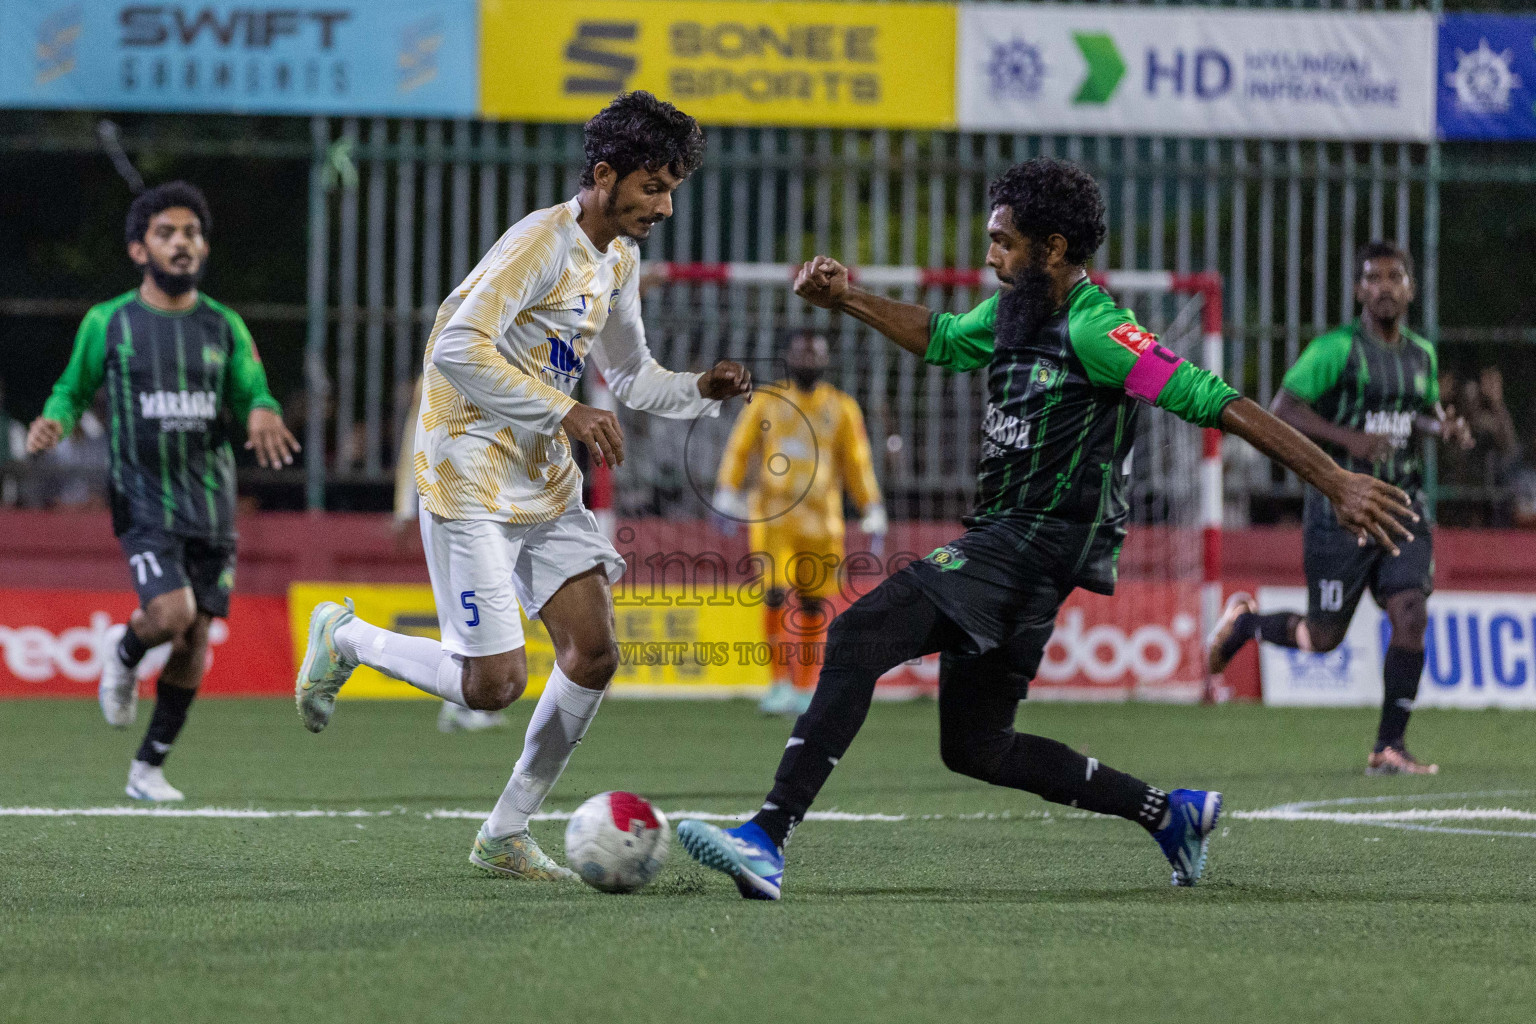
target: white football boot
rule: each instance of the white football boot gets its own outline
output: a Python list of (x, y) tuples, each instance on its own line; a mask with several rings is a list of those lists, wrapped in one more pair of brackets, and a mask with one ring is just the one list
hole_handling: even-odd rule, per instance
[(154, 802), (171, 802), (184, 800), (184, 794), (169, 783), (165, 778), (162, 767), (152, 765), (135, 759), (131, 764), (125, 793), (130, 797), (139, 800)]
[(127, 628), (127, 624), (117, 624), (109, 627), (105, 634), (106, 645), (98, 691), (98, 700), (106, 722), (112, 726), (123, 729), (135, 722), (138, 701), (136, 671), (122, 663), (117, 653), (119, 644)]

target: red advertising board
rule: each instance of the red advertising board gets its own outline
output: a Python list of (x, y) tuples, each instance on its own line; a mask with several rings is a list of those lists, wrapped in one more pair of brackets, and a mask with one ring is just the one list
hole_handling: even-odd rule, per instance
[[(1114, 700), (1136, 699), (1197, 701), (1204, 690), (1201, 644), (1198, 632), (1199, 584), (1121, 582), (1112, 598), (1080, 590), (1074, 592), (1058, 614), (1056, 626), (1029, 692), (1033, 699)], [(901, 666), (881, 678), (882, 695), (904, 696), (913, 691), (930, 692), (937, 686), (938, 658), (929, 657), (916, 664)]]
[[(133, 593), (59, 590), (0, 590), (0, 697), (95, 697), (103, 658), (110, 652), (106, 632), (113, 623), (123, 623), (138, 604)], [(283, 597), (235, 595), (228, 620), (215, 620), (210, 631), (209, 669), (202, 691), (207, 695), (280, 695), (292, 692), (293, 667), (286, 601)], [(154, 677), (170, 649), (166, 645), (151, 651), (140, 668), (141, 681)]]

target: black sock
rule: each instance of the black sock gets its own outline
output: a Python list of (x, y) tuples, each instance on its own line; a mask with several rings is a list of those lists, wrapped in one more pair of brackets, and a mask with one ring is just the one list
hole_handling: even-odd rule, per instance
[(117, 647), (117, 656), (124, 665), (130, 668), (136, 668), (145, 655), (148, 649), (130, 623), (126, 627)]
[(1384, 693), (1375, 751), (1379, 752), (1387, 747), (1401, 748), (1424, 666), (1425, 653), (1389, 645), (1384, 656)]
[(998, 770), (993, 782), (1035, 793), (1048, 801), (1132, 820), (1153, 832), (1163, 826), (1166, 815), (1167, 797), (1165, 792), (1123, 772), (1110, 768), (1058, 741), (1043, 737), (1019, 733), (1015, 737)]
[(1246, 643), (1256, 635), (1258, 615), (1250, 612), (1244, 612), (1235, 620), (1233, 629), (1225, 641), (1221, 646), (1220, 653), (1223, 659), (1230, 661)]
[(1257, 636), (1264, 641), (1276, 645), (1293, 648), (1297, 646), (1296, 633), (1303, 616), (1288, 612), (1278, 612), (1255, 616), (1256, 622), (1255, 627)]
[(168, 685), (161, 680), (157, 685), (157, 694), (155, 708), (143, 741), (134, 759), (156, 766), (162, 765), (187, 718), (188, 710), (198, 691)]
[(898, 573), (856, 602), (832, 623), (824, 656), (824, 662), (810, 706), (796, 722), (774, 778), (774, 785), (760, 811), (751, 819), (782, 849), (851, 743), (867, 715), (878, 677), (894, 666), (939, 648), (936, 638), (950, 624), (925, 595)]

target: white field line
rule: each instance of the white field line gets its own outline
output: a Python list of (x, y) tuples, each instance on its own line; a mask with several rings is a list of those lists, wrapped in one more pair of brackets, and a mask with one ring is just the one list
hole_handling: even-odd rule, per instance
[[(356, 819), (419, 816), (426, 819), (484, 820), (488, 814), (487, 810), (441, 809), (424, 812), (412, 812), (402, 808), (387, 810), (270, 810), (251, 808), (134, 806), (62, 808), (21, 806), (0, 808), (0, 817), (116, 817), (261, 820), (288, 818), (303, 819), (327, 818)], [(1053, 817), (1085, 818), (1095, 816), (1085, 812), (1068, 812), (1057, 814), (1045, 811), (956, 814), (912, 814), (856, 813), (833, 811), (811, 811), (806, 818), (810, 821), (891, 823), (924, 820), (1031, 820)], [(691, 818), (711, 821), (742, 822), (754, 815), (752, 811), (731, 814), (705, 811), (676, 810), (665, 812), (670, 819)], [(573, 811), (548, 811), (533, 815), (534, 821), (566, 821), (572, 817)]]
[[(1464, 822), (1536, 822), (1536, 811), (1507, 807), (1475, 807), (1374, 809), (1386, 804), (1532, 795), (1529, 791), (1508, 790), (1459, 793), (1356, 797), (1294, 802), (1263, 809), (1228, 811), (1226, 820), (1343, 824), (1464, 835), (1536, 839), (1536, 833), (1466, 827)], [(348, 810), (314, 809), (276, 810), (240, 808), (123, 805), (85, 808), (0, 807), (0, 817), (107, 817), (259, 820), (282, 819), (375, 819), (395, 817), (480, 821), (487, 815), (484, 810), (458, 809), (411, 811), (403, 807), (381, 810)], [(1079, 820), (1099, 816), (1076, 810), (956, 814), (911, 814), (861, 813), (831, 810), (810, 812), (809, 821), (857, 823), (892, 823), (939, 820)], [(674, 809), (667, 814), (673, 820), (692, 818), (722, 822), (740, 822), (750, 817), (753, 812), (729, 813)], [(553, 810), (534, 815), (537, 821), (568, 821), (572, 812)], [(1373, 807), (1369, 810), (1344, 810), (1343, 808)]]

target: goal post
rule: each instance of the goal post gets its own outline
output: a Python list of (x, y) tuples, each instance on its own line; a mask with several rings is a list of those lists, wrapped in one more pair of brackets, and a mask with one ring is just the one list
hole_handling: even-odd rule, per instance
[[(700, 369), (718, 358), (747, 359), (760, 379), (777, 374), (773, 361), (787, 333), (812, 327), (829, 336), (835, 367), (829, 379), (859, 400), (869, 424), (878, 476), (891, 508), (894, 539), (905, 525), (952, 537), (972, 497), (985, 395), (984, 375), (948, 375), (885, 342), (859, 322), (810, 308), (791, 293), (797, 264), (749, 262), (642, 263), (643, 305), (651, 347), (665, 366)], [(1108, 602), (1080, 591), (1067, 603), (1032, 695), (1088, 699), (1212, 700), (1224, 697), (1205, 676), (1201, 642), (1219, 617), (1221, 605), (1222, 448), (1220, 430), (1197, 428), (1169, 416), (1143, 416), (1130, 463), (1131, 527), (1122, 557), (1120, 597)], [(1113, 269), (1090, 274), (1172, 351), (1220, 375), (1223, 370), (1223, 280), (1217, 274)], [(998, 287), (991, 270), (949, 267), (855, 266), (849, 277), (863, 288), (944, 310), (965, 311)], [(631, 445), (638, 468), (620, 471), (619, 491), (653, 485), (645, 475), (663, 476), (680, 448), (661, 426), (657, 437)], [(708, 445), (689, 435), (689, 479), (711, 486), (714, 472)], [(914, 551), (928, 538), (910, 541)]]

